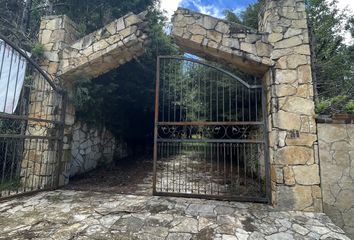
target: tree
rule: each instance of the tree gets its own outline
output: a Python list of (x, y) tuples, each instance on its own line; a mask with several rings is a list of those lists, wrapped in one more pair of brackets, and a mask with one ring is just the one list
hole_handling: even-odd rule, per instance
[(347, 29), (350, 30), (350, 22), (354, 18), (345, 11), (340, 11), (337, 6), (337, 0), (326, 1), (316, 0), (307, 0), (306, 3), (308, 11), (310, 29), (312, 31), (314, 43), (314, 68), (316, 76), (316, 83), (318, 95), (319, 98), (325, 99), (342, 95), (354, 97), (353, 86), (354, 88), (354, 68), (353, 57), (350, 46), (346, 46), (343, 42), (343, 38), (342, 34), (345, 26), (343, 23), (347, 23)]
[(26, 14), (24, 13), (25, 5), (23, 0), (0, 0), (0, 29), (1, 33), (14, 42), (18, 44), (24, 41), (28, 42), (30, 40), (26, 34), (23, 27), (23, 18)]
[[(321, 0), (306, 0), (306, 4), (309, 20), (310, 32), (312, 36), (313, 43), (314, 73), (314, 79), (316, 87), (316, 96), (318, 108), (322, 109), (325, 104), (330, 109), (333, 104), (333, 110), (338, 111), (347, 111), (353, 107), (348, 106), (354, 97), (354, 43), (348, 46), (343, 43), (343, 29), (347, 30), (354, 36), (354, 15), (350, 15), (347, 11), (340, 11), (337, 6), (338, 0), (325, 1)], [(229, 10), (225, 16), (227, 20), (239, 23), (239, 20), (244, 25), (258, 29), (258, 16), (262, 6), (262, 0), (260, 0), (256, 3), (250, 5), (238, 16)], [(339, 98), (342, 104), (337, 104)], [(235, 15), (231, 15), (230, 12)]]
[(242, 24), (242, 22), (240, 18), (231, 10), (229, 9), (227, 9), (223, 11), (224, 18), (228, 21), (236, 23)]
[(243, 11), (242, 11), (240, 15), (241, 15), (242, 23), (246, 26), (253, 27), (251, 28), (258, 29), (258, 15), (261, 10), (263, 2), (261, 1), (263, 0), (257, 0), (259, 1), (255, 3), (250, 5)]
[(223, 11), (224, 17), (227, 21), (238, 23), (256, 29), (258, 29), (258, 15), (261, 9), (263, 3), (261, 2), (264, 0), (259, 0), (256, 3), (248, 5), (247, 8), (240, 13), (239, 16), (236, 13), (229, 9), (227, 9)]

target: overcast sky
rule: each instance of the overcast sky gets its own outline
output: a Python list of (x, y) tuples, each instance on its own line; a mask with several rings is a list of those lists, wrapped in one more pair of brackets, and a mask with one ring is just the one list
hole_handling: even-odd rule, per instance
[[(222, 11), (225, 9), (232, 9), (236, 13), (238, 13), (244, 9), (248, 5), (257, 1), (258, 0), (161, 0), (161, 8), (167, 11), (167, 15), (170, 17), (173, 13), (179, 6), (191, 9), (200, 12), (217, 17), (222, 18)], [(354, 13), (354, 0), (338, 0), (339, 4), (338, 4), (341, 9), (348, 9)], [(350, 38), (350, 34), (346, 36), (347, 42), (354, 40)]]

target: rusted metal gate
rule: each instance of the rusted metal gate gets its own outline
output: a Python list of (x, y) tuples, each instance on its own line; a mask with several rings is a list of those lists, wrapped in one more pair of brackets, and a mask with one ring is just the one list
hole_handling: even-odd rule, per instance
[(157, 76), (155, 106), (154, 168), (153, 191), (155, 195), (161, 195), (191, 197), (244, 201), (269, 202), (269, 182), (268, 148), (266, 132), (266, 120), (265, 97), (262, 85), (251, 85), (234, 75), (217, 67), (194, 59), (166, 56), (159, 56), (157, 62)]
[(59, 180), (58, 176), (63, 150), (63, 136), (66, 101), (66, 95), (33, 60), (29, 58), (27, 53), (13, 44), (3, 36), (0, 35), (0, 87), (0, 136), (0, 199), (41, 190), (52, 189), (58, 186)]

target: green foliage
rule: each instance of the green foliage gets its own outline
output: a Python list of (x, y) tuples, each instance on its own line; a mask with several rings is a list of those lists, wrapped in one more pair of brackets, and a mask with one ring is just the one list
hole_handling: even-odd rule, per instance
[(354, 84), (354, 57), (352, 49), (352, 46), (347, 46), (343, 44), (343, 39), (342, 35), (345, 25), (348, 30), (353, 30), (353, 26), (349, 23), (353, 22), (353, 17), (345, 11), (340, 11), (337, 6), (337, 0), (326, 1), (318, 0), (306, 0), (310, 25), (314, 36), (315, 50), (314, 48), (315, 58), (315, 62), (316, 80), (318, 95), (321, 98), (330, 98), (341, 95), (348, 95), (354, 97), (353, 82)]
[(228, 21), (237, 23), (242, 24), (242, 22), (240, 18), (232, 11), (229, 9), (227, 9), (223, 11), (223, 14), (226, 20)]
[(352, 100), (349, 100), (346, 104), (344, 108), (344, 112), (348, 113), (349, 114), (354, 114), (354, 99), (350, 99)]
[(316, 113), (319, 114), (323, 114), (330, 115), (334, 114), (343, 113), (354, 114), (354, 99), (348, 96), (336, 96), (336, 97), (325, 99), (320, 100), (316, 106)]
[[(338, 112), (342, 111), (347, 112), (351, 111), (350, 99), (354, 98), (354, 45), (348, 46), (343, 43), (343, 38), (342, 34), (344, 29), (349, 30), (354, 37), (354, 15), (346, 11), (340, 11), (336, 0), (325, 1), (321, 0), (306, 0), (306, 5), (309, 18), (310, 27), (314, 40), (314, 57), (315, 59), (314, 66), (316, 78), (315, 80), (316, 88), (316, 98), (322, 100), (317, 102), (317, 110), (319, 113)], [(225, 13), (231, 13), (241, 20), (241, 24), (258, 29), (258, 16), (262, 6), (262, 0), (259, 0), (257, 3), (249, 5), (238, 17), (230, 10)], [(347, 96), (348, 103), (336, 104), (337, 100), (341, 98), (336, 96)], [(232, 21), (234, 16), (225, 14), (226, 19)], [(239, 23), (239, 20), (234, 21)]]
[(258, 15), (261, 10), (262, 6), (262, 0), (258, 0), (258, 2), (254, 4), (249, 5), (245, 10), (241, 12), (241, 17), (243, 25), (251, 27), (255, 29), (258, 29)]
[(98, 126), (104, 124), (104, 120), (105, 108), (110, 107), (105, 104), (107, 100), (114, 92), (117, 89), (118, 85), (113, 82), (109, 82), (105, 84), (93, 82), (89, 80), (80, 80), (75, 82), (74, 89), (74, 94), (71, 99), (71, 100), (76, 108), (76, 113), (78, 118), (84, 121), (88, 124)]
[(0, 184), (0, 192), (3, 191), (14, 191), (20, 188), (18, 187), (21, 187), (21, 183), (19, 179), (13, 179), (15, 180), (5, 181), (5, 182)]
[(229, 9), (223, 11), (224, 16), (227, 21), (238, 23), (256, 29), (258, 29), (258, 15), (261, 9), (262, 5), (262, 0), (259, 0), (259, 1), (253, 4), (248, 5), (247, 8), (240, 13), (239, 16)]
[(72, 99), (75, 105), (77, 111), (76, 115), (79, 119), (94, 125), (104, 125), (115, 135), (121, 137), (126, 141), (130, 142), (135, 141), (143, 141), (148, 138), (152, 138), (156, 71), (156, 59), (158, 55), (178, 55), (179, 53), (176, 45), (172, 43), (171, 39), (164, 31), (164, 18), (161, 12), (150, 6), (147, 16), (149, 20), (151, 42), (144, 55), (121, 66), (117, 69), (90, 81), (84, 80), (78, 81), (75, 85), (75, 90)]
[(39, 60), (43, 59), (44, 53), (44, 45), (39, 43), (35, 43), (32, 48), (31, 52), (32, 54), (32, 58), (35, 60)]

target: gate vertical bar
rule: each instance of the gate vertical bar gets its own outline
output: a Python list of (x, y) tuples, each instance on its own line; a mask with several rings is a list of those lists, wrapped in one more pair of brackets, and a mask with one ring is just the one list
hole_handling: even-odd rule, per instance
[(154, 138), (153, 157), (153, 194), (156, 194), (156, 187), (157, 175), (156, 177), (157, 171), (157, 149), (158, 127), (159, 107), (159, 101), (160, 81), (160, 56), (157, 57), (156, 75), (156, 79), (155, 98), (155, 106), (154, 125)]
[[(153, 194), (158, 195), (209, 198), (216, 199), (261, 202), (269, 202), (269, 177), (268, 140), (266, 118), (266, 106), (264, 89), (262, 85), (251, 85), (233, 74), (203, 61), (181, 57), (165, 56), (158, 56), (157, 61), (154, 126), (153, 177)], [(175, 111), (179, 103), (179, 109), (186, 109), (185, 117), (177, 119)], [(167, 105), (159, 106), (160, 90), (168, 100)], [(186, 87), (180, 95), (176, 93), (176, 87), (182, 84), (182, 80)], [(171, 109), (172, 106), (174, 111), (168, 111), (168, 116), (163, 115), (161, 120), (158, 115), (166, 109)], [(168, 93), (159, 87), (168, 84)], [(178, 187), (174, 185), (178, 174)], [(161, 64), (161, 60), (164, 60), (170, 64)], [(175, 71), (179, 66), (182, 71)], [(258, 118), (258, 113), (264, 116)], [(262, 97), (257, 97), (259, 92)], [(161, 183), (158, 188), (156, 183)], [(260, 182), (260, 178), (266, 179)], [(262, 110), (257, 108), (262, 106)], [(161, 147), (161, 152), (157, 150)]]
[[(0, 76), (6, 78), (6, 94), (4, 94), (5, 99), (1, 102), (5, 106), (0, 108), (0, 167), (0, 199), (10, 198), (16, 196), (52, 189), (58, 187), (55, 177), (59, 180), (57, 171), (63, 157), (63, 142), (67, 97), (61, 86), (57, 85), (45, 71), (29, 57), (25, 51), (15, 45), (0, 33), (0, 51), (3, 51), (0, 57), (1, 62), (0, 71)], [(56, 109), (62, 107), (61, 115)], [(6, 63), (9, 71), (4, 70)], [(8, 52), (8, 62), (5, 58)]]
[(267, 102), (266, 88), (263, 84), (261, 92), (262, 94), (262, 107), (263, 119), (264, 125), (263, 123), (263, 128), (264, 134), (263, 132), (264, 142), (264, 155), (265, 167), (266, 187), (266, 196), (268, 203), (271, 203), (272, 199), (271, 200), (270, 171), (270, 161), (269, 150), (269, 146), (268, 123)]
[(58, 167), (57, 178), (56, 182), (55, 187), (59, 187), (60, 185), (60, 177), (62, 173), (63, 163), (66, 159), (63, 159), (65, 155), (63, 154), (64, 148), (63, 150), (64, 142), (64, 138), (65, 124), (66, 114), (67, 100), (67, 96), (68, 98), (67, 92), (63, 91), (62, 92), (62, 111), (60, 117), (60, 122), (61, 122), (59, 131), (58, 158)]

